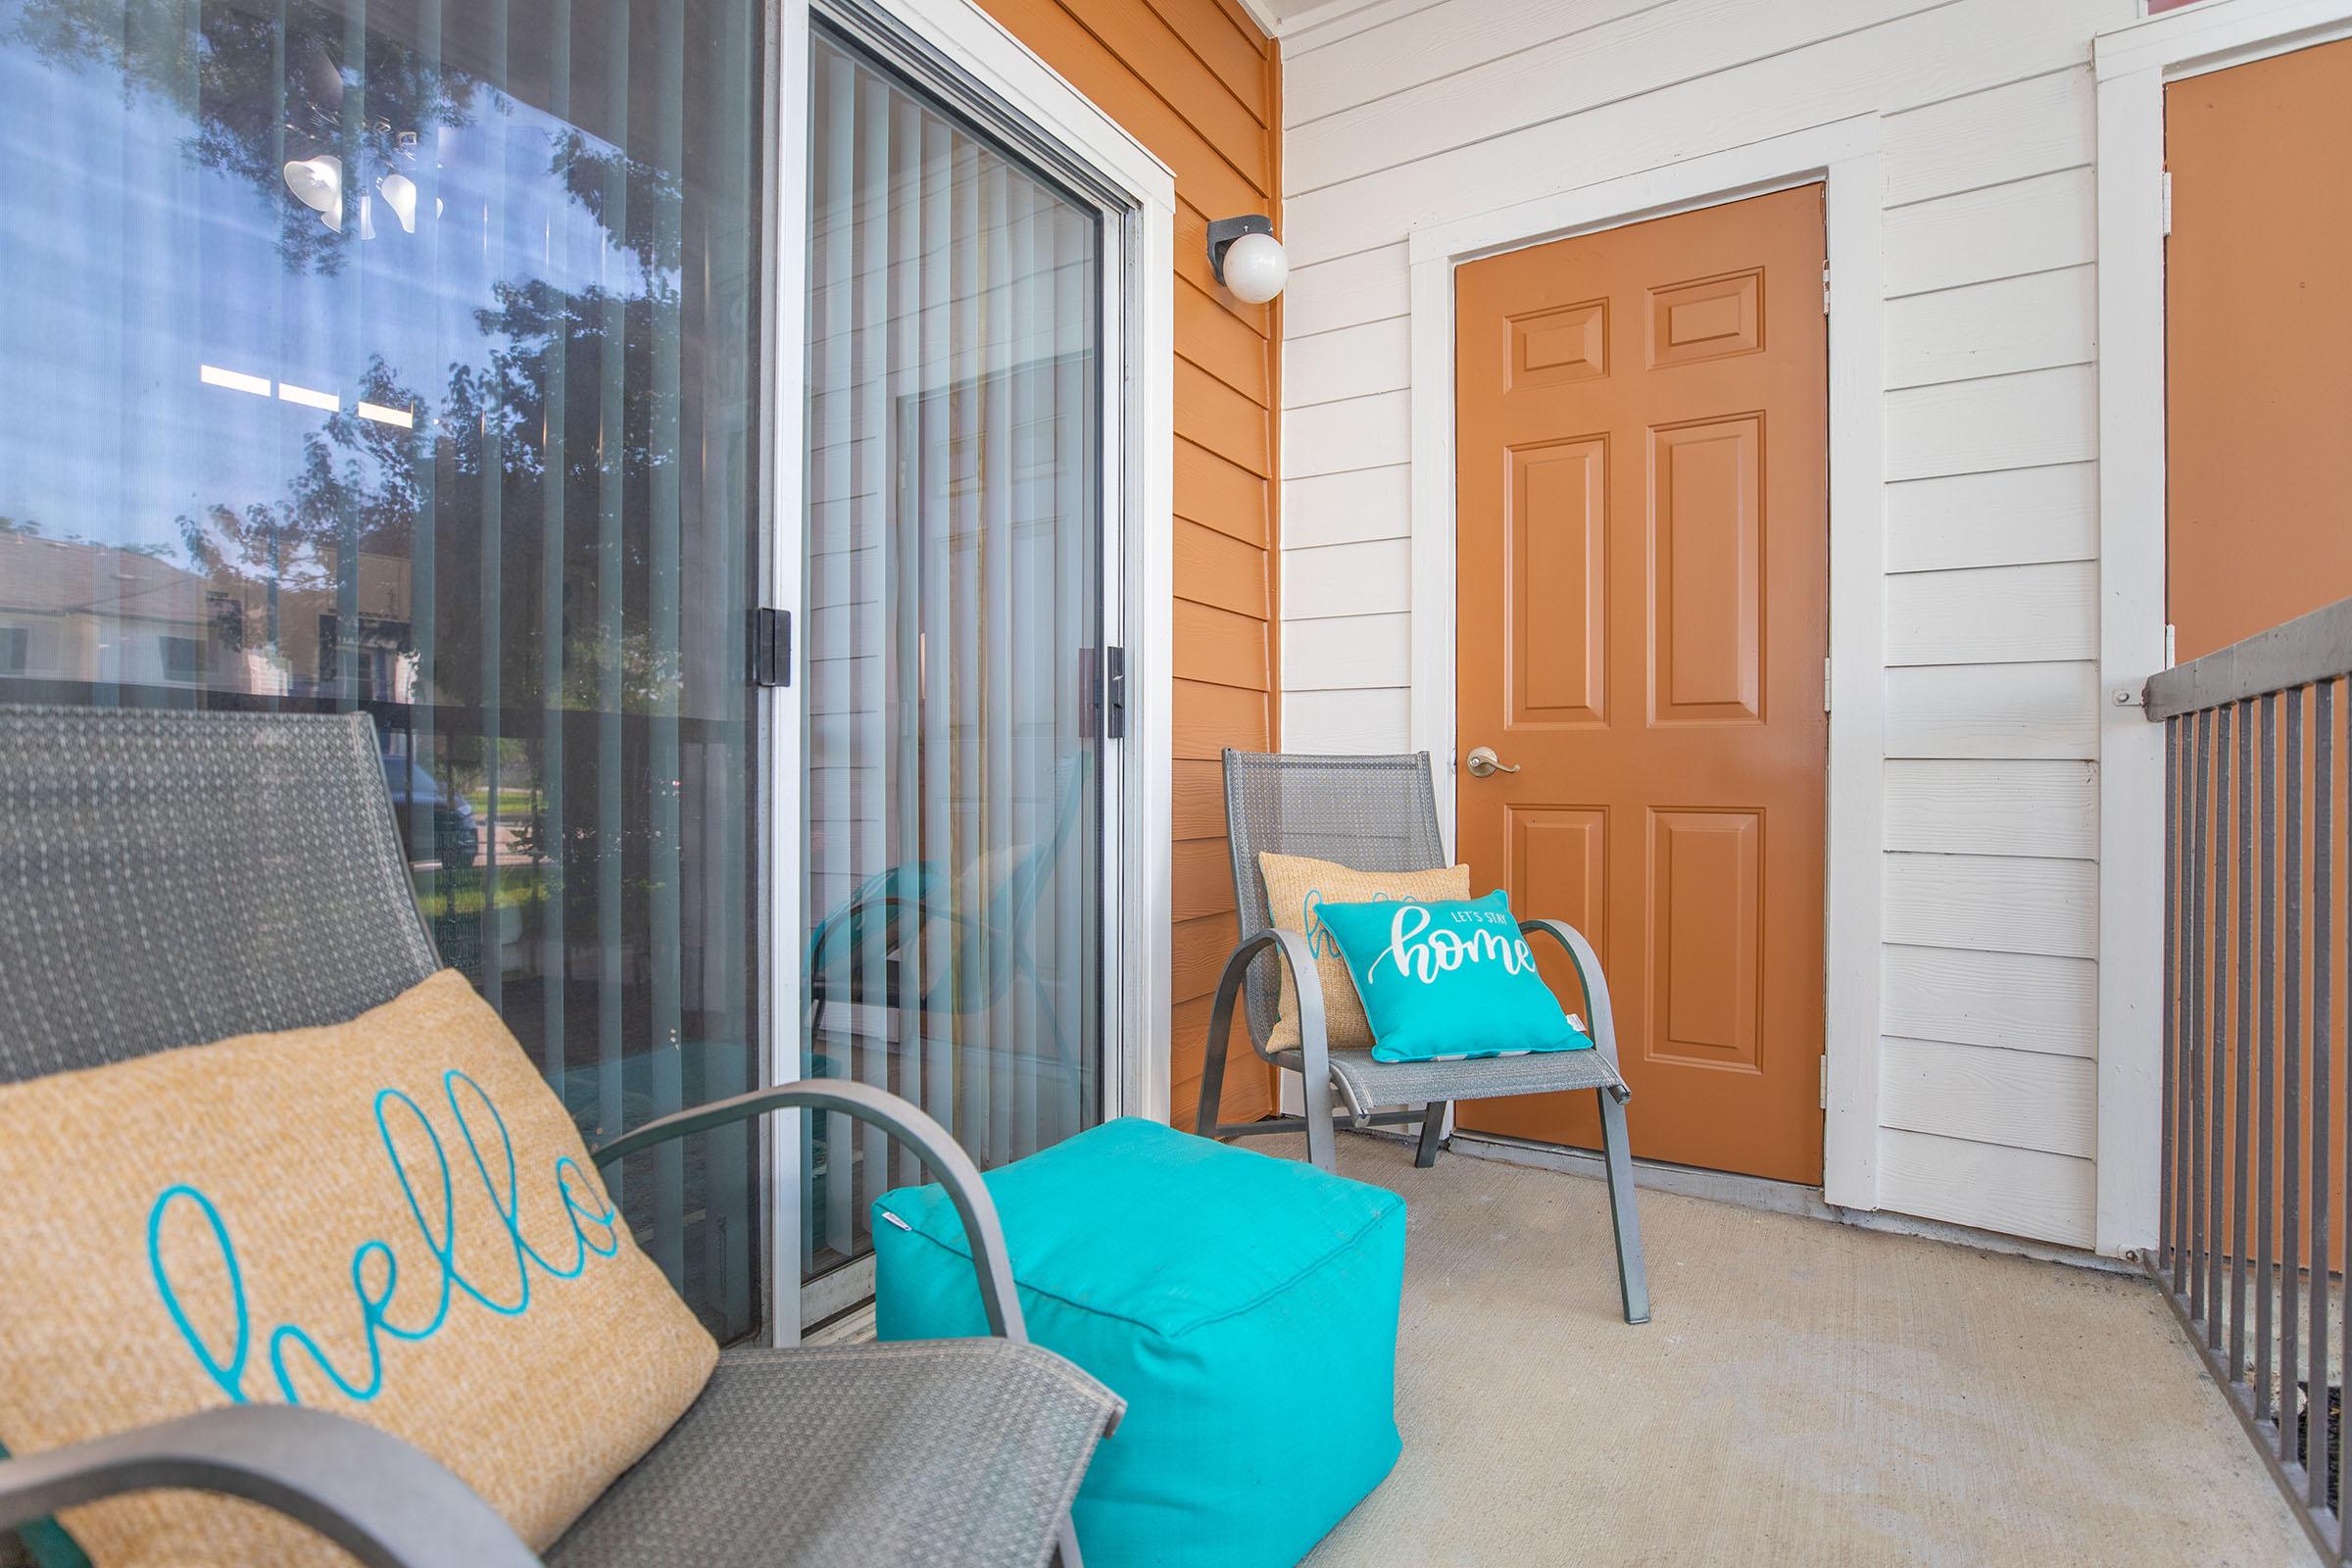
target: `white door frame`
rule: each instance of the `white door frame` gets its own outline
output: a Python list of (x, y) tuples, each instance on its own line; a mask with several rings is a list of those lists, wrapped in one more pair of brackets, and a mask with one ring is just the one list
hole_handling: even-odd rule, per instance
[(1455, 507), (1453, 268), (1482, 257), (1816, 181), (1827, 183), (1827, 253), (1833, 285), (1829, 337), (1830, 587), (1831, 710), (1827, 823), (1825, 1195), (1829, 1202), (1857, 1209), (1877, 1208), (1884, 738), (1883, 314), (1879, 118), (1868, 114), (1411, 231), (1411, 746), (1432, 753), (1441, 822), (1450, 847), (1455, 819)]
[(2164, 86), (2169, 82), (2352, 35), (2352, 0), (2205, 0), (2102, 33), (2094, 41), (2097, 117), (2100, 663), (2098, 1100), (2095, 1247), (2108, 1255), (2146, 1249), (2159, 1239), (2162, 1127), (2163, 731), (2144, 719), (2137, 695), (2148, 676), (2166, 666), (2166, 525)]
[[(1103, 804), (1105, 848), (1103, 1113), (1168, 1119), (1171, 970), (1172, 539), (1174, 174), (1163, 164), (970, 0), (855, 0), (937, 52), (1006, 113), (1054, 144), (1122, 201), (1104, 205), (1105, 348), (1116, 355), (1102, 378), (1104, 642), (1126, 647), (1127, 736), (1105, 760)], [(800, 546), (806, 476), (805, 385), (808, 133), (807, 107), (809, 0), (772, 0), (772, 149), (768, 336), (773, 414), (769, 504), (774, 522), (768, 601), (806, 615)], [(769, 850), (763, 869), (769, 931), (761, 1004), (771, 1083), (798, 1076), (801, 1047), (801, 712), (809, 660), (802, 637), (792, 686), (768, 693)], [(804, 1119), (773, 1116), (768, 1125), (768, 1305), (774, 1343), (796, 1344), (802, 1334), (799, 1190)]]

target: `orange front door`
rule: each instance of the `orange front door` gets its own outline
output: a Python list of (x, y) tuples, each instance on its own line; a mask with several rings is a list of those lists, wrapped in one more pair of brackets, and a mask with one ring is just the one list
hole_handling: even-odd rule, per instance
[[(1610, 982), (1637, 1155), (1792, 1181), (1821, 1181), (1827, 606), (1825, 234), (1822, 186), (1814, 185), (1500, 255), (1457, 270), (1457, 758), (1485, 745), (1520, 771), (1455, 775), (1460, 850), (1479, 888), (1507, 887), (1516, 910), (1569, 920), (1593, 940)], [(1589, 1095), (1464, 1104), (1462, 1125), (1577, 1146), (1597, 1143)]]

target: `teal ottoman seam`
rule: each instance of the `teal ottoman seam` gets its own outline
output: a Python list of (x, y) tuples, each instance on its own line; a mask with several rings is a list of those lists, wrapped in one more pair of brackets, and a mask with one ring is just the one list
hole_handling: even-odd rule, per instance
[(1400, 1199), (1383, 1208), (1354, 1233), (1302, 1270), (1245, 1304), (1224, 1313), (1190, 1324), (1173, 1334), (1163, 1334), (1164, 1338), (1179, 1339), (1199, 1331), (1205, 1330), (1251, 1312), (1285, 1295), (1293, 1293), (1312, 1281), (1316, 1275), (1347, 1260), (1349, 1253), (1378, 1227), (1405, 1206)]
[[(1386, 1195), (1391, 1200), (1352, 1233), (1334, 1243), (1334, 1247), (1289, 1277), (1270, 1285), (1251, 1298), (1214, 1316), (1199, 1319), (1173, 1330), (1100, 1305), (1074, 1300), (1061, 1293), (1019, 1279), (1017, 1258), (1011, 1260), (1018, 1291), (1096, 1317), (1120, 1322), (1171, 1341), (1250, 1312), (1291, 1291), (1351, 1250), (1394, 1213), (1405, 1207), (1402, 1200), (1392, 1193)], [(971, 1260), (968, 1251), (911, 1226), (906, 1234), (945, 1255), (968, 1265)]]

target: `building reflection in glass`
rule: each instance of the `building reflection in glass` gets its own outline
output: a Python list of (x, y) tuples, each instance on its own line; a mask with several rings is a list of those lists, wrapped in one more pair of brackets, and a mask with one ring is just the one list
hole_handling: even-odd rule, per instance
[[(743, 636), (758, 555), (756, 382), (760, 9), (753, 0), (0, 0), (0, 701), (368, 710), (378, 722), (389, 788), (433, 933), (536, 1054), (592, 1140), (755, 1081), (752, 731)], [(723, 1337), (757, 1326), (758, 1229), (752, 1138), (738, 1129), (633, 1161), (617, 1187), (641, 1239)]]

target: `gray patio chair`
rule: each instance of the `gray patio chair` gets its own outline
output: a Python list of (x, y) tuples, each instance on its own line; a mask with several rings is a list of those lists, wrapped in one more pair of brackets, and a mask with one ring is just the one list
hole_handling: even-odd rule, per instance
[[(1650, 1316), (1624, 1109), (1631, 1093), (1620, 1074), (1608, 989), (1597, 957), (1583, 935), (1557, 919), (1524, 918), (1520, 930), (1559, 942), (1578, 974), (1596, 1050), (1451, 1061), (1383, 1063), (1364, 1049), (1329, 1049), (1319, 971), (1301, 935), (1272, 925), (1258, 859), (1260, 852), (1319, 858), (1369, 871), (1418, 870), (1446, 864), (1428, 755), (1332, 756), (1248, 753), (1227, 749), (1223, 754), (1228, 830), (1240, 939), (1224, 969), (1212, 1005), (1196, 1129), (1215, 1139), (1304, 1131), (1312, 1163), (1336, 1172), (1335, 1084), (1351, 1127), (1418, 1124), (1417, 1167), (1431, 1167), (1444, 1141), (1444, 1117), (1450, 1102), (1588, 1089), (1596, 1092), (1625, 1319), (1632, 1325)], [(1301, 1076), (1305, 1114), (1229, 1125), (1220, 1119), (1226, 1049), (1237, 996), (1244, 996), (1250, 1039), (1262, 1058)], [(1278, 1010), (1280, 965), (1288, 965), (1298, 996), (1301, 1041), (1296, 1049), (1270, 1052), (1267, 1044)], [(1475, 1033), (1465, 1032), (1464, 1049), (1476, 1049)]]
[[(15, 1081), (228, 1036), (345, 1020), (409, 989), (439, 966), (429, 932), (416, 906), (370, 722), (366, 716), (128, 712), (0, 706), (0, 1081)], [(994, 1207), (974, 1166), (941, 1127), (914, 1105), (867, 1086), (834, 1081), (780, 1085), (658, 1119), (597, 1150), (600, 1166), (667, 1139), (785, 1108), (844, 1111), (909, 1146), (950, 1190), (969, 1237), (993, 1340), (803, 1348), (731, 1348), (695, 1406), (551, 1548), (556, 1568), (659, 1562), (1041, 1565), (1056, 1548), (1077, 1564), (1067, 1512), (1097, 1442), (1116, 1424), (1122, 1401), (1070, 1363), (1027, 1341)], [(216, 1409), (78, 1446), (0, 1462), (0, 1535), (67, 1507), (148, 1487), (190, 1487), (252, 1498), (309, 1524), (374, 1568), (514, 1568), (536, 1561), (499, 1517), (430, 1457), (369, 1427), (317, 1409), (253, 1405)]]

